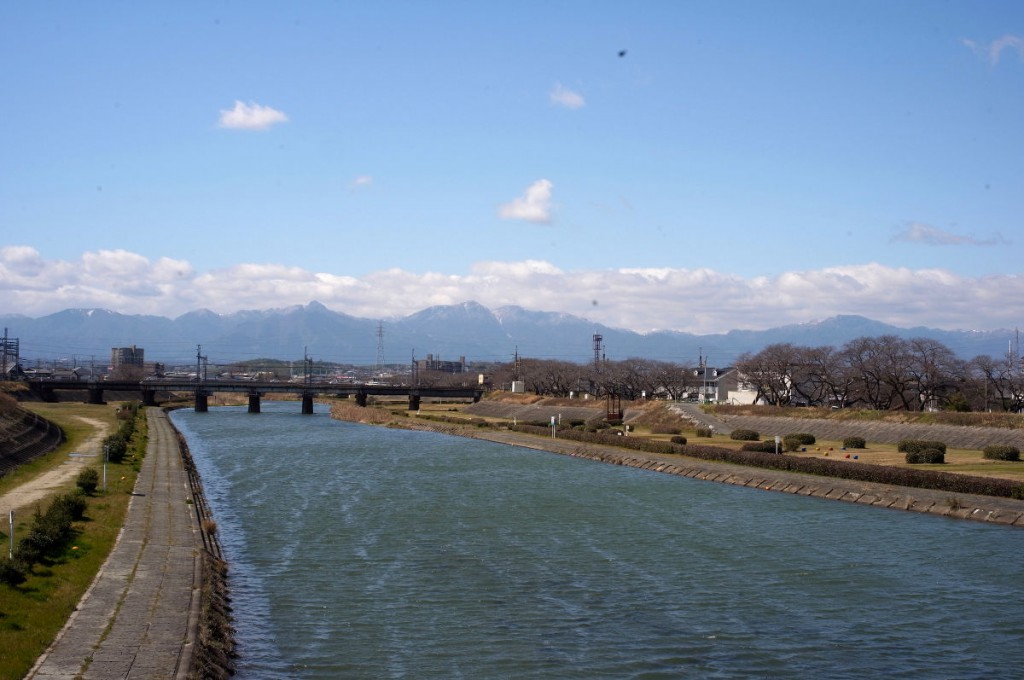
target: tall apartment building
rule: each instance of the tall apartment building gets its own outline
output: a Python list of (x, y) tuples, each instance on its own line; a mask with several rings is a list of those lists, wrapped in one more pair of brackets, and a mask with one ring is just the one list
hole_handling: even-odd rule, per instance
[(144, 366), (144, 349), (133, 345), (129, 347), (112, 348), (111, 365), (113, 369), (124, 366), (136, 366), (140, 368)]
[(464, 356), (460, 357), (458, 361), (442, 361), (439, 357), (435, 358), (433, 354), (428, 354), (426, 360), (416, 360), (416, 366), (417, 370), (424, 372), (430, 371), (448, 373), (464, 373), (466, 370), (466, 361)]

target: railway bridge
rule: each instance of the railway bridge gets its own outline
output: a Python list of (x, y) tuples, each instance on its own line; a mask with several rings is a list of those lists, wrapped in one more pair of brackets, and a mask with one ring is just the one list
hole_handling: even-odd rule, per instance
[(147, 379), (142, 381), (70, 380), (36, 379), (27, 381), (30, 391), (45, 401), (58, 401), (57, 391), (83, 391), (86, 403), (103, 404), (106, 391), (139, 392), (143, 403), (148, 406), (158, 405), (158, 393), (163, 392), (194, 393), (196, 412), (207, 412), (209, 397), (215, 393), (243, 393), (248, 395), (248, 412), (260, 413), (261, 399), (269, 393), (295, 394), (300, 397), (302, 414), (313, 414), (313, 398), (319, 394), (346, 398), (353, 397), (358, 405), (367, 406), (369, 396), (408, 396), (409, 410), (419, 410), (421, 398), (470, 399), (475, 403), (482, 397), (484, 390), (478, 387), (433, 387), (363, 383), (338, 383), (305, 381), (300, 383), (268, 381)]

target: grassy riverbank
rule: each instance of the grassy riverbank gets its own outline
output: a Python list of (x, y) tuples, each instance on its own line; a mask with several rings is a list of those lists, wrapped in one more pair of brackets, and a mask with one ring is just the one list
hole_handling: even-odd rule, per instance
[[(13, 680), (23, 677), (61, 629), (94, 579), (113, 547), (124, 521), (136, 478), (138, 461), (145, 450), (146, 433), (145, 418), (140, 418), (129, 455), (122, 464), (107, 464), (108, 492), (97, 491), (89, 498), (84, 520), (75, 523), (73, 536), (57, 554), (48, 555), (28, 572), (26, 581), (16, 586), (0, 585), (0, 680)], [(111, 433), (118, 426), (116, 405), (53, 404), (31, 403), (24, 406), (63, 427), (68, 441), (56, 450), (17, 469), (0, 481), (0, 497), (17, 487), (23, 486), (47, 471), (65, 464), (70, 453), (78, 451), (98, 428), (86, 421), (101, 421)], [(15, 516), (15, 543), (29, 532), (33, 517), (33, 509), (22, 508)], [(5, 516), (0, 533), (5, 558), (11, 544), (7, 516), (10, 508), (0, 508)], [(50, 491), (50, 496), (75, 491), (74, 478), (58, 488)], [(98, 452), (92, 465), (102, 474), (102, 453)], [(36, 503), (43, 512), (49, 505), (49, 497)]]

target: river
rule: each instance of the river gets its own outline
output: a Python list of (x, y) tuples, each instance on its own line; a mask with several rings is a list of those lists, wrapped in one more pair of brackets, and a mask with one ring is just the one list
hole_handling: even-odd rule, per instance
[(1024, 614), (1021, 572), (1024, 530), (719, 484), (426, 432), (405, 431), (334, 421), (319, 404), (314, 415), (301, 415), (295, 402), (265, 402), (259, 416), (234, 407), (174, 411), (171, 419), (187, 438), (208, 497), (227, 559), (238, 635), (240, 679), (295, 678), (834, 678), (992, 678), (1024, 675)]

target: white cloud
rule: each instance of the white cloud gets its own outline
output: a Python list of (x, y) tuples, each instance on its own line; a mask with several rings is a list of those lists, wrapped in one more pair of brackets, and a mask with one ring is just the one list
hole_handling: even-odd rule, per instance
[(334, 310), (365, 318), (406, 315), (436, 304), (457, 304), (471, 299), (491, 308), (514, 304), (533, 310), (571, 313), (605, 325), (636, 330), (671, 329), (697, 333), (722, 332), (733, 329), (760, 329), (821, 319), (840, 314), (856, 314), (904, 327), (999, 329), (1019, 326), (1019, 307), (1006, 302), (1024, 298), (1024, 275), (997, 275), (975, 278), (958, 276), (946, 270), (895, 268), (874, 263), (789, 272), (773, 277), (743, 277), (710, 269), (652, 268), (565, 271), (544, 260), (478, 262), (465, 274), (385, 270), (358, 277), (272, 264), (246, 264), (197, 274), (188, 262), (167, 258), (152, 259), (122, 250), (87, 251), (76, 261), (47, 260), (31, 247), (0, 247), (0, 282), (5, 312), (39, 316), (74, 307), (105, 308), (128, 314), (151, 314), (172, 317), (203, 307), (223, 314), (240, 310), (278, 308), (317, 300)]
[(374, 180), (372, 176), (366, 175), (362, 175), (353, 179), (349, 184), (349, 189), (354, 191), (372, 185)]
[(992, 65), (998, 64), (1003, 53), (1008, 50), (1012, 51), (1016, 51), (1019, 57), (1024, 61), (1024, 38), (1017, 36), (1008, 34), (997, 39), (986, 45), (977, 43), (973, 40), (965, 39), (961, 42), (966, 46), (976, 53), (987, 58)]
[(236, 99), (233, 109), (220, 111), (219, 124), (220, 128), (247, 130), (268, 130), (273, 124), (287, 122), (288, 118), (286, 114), (270, 107), (251, 102), (248, 104)]
[(929, 245), (960, 245), (983, 246), (993, 246), (1006, 244), (1006, 240), (999, 234), (987, 239), (979, 239), (972, 236), (960, 235), (945, 231), (929, 225), (917, 222), (911, 222), (907, 226), (891, 237), (890, 242), (899, 242), (922, 243)]
[(549, 94), (550, 103), (565, 108), (574, 110), (584, 107), (586, 104), (584, 97), (580, 94), (565, 87), (556, 82)]
[(522, 195), (512, 201), (499, 206), (498, 212), (501, 219), (512, 219), (543, 223), (551, 222), (551, 213), (552, 207), (551, 200), (553, 184), (548, 179), (540, 179), (529, 186)]

